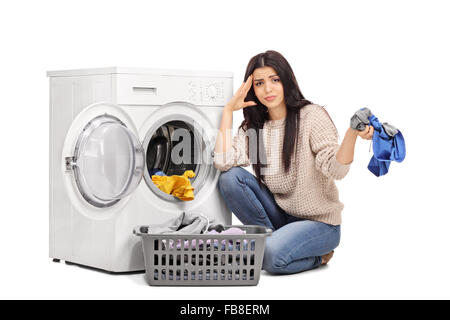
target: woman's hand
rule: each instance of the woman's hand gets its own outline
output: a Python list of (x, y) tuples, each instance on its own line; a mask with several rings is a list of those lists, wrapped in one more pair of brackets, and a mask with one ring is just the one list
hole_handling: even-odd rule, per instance
[(363, 139), (368, 140), (372, 140), (374, 130), (373, 126), (369, 126), (367, 124), (365, 130), (361, 131), (353, 129), (354, 133), (361, 137)]
[(353, 161), (355, 144), (358, 136), (359, 136), (363, 139), (368, 140), (372, 140), (374, 130), (373, 126), (366, 126), (365, 130), (361, 131), (352, 128), (348, 128), (345, 136), (343, 140), (339, 149), (336, 154), (336, 160), (340, 163), (344, 165), (351, 164)]
[(243, 83), (230, 100), (225, 107), (226, 108), (230, 109), (231, 111), (235, 111), (251, 106), (255, 106), (257, 105), (254, 101), (249, 101), (245, 102), (244, 100), (246, 96), (252, 85), (253, 80), (253, 75), (250, 75), (244, 83)]

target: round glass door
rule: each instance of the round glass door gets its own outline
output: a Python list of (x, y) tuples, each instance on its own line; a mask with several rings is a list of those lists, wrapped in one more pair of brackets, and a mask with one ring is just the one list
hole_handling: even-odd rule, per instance
[(76, 144), (72, 165), (77, 186), (84, 199), (96, 207), (107, 207), (113, 205), (135, 190), (142, 178), (145, 165), (144, 151), (138, 137), (117, 118), (106, 114), (95, 118), (86, 125)]

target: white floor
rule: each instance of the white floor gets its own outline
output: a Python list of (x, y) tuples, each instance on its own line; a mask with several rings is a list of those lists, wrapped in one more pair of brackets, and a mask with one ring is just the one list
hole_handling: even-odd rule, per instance
[[(404, 229), (401, 237), (393, 228), (385, 228), (384, 232), (378, 232), (379, 223), (374, 222), (371, 228), (356, 228), (362, 221), (348, 222), (343, 232), (341, 242), (328, 266), (298, 274), (285, 276), (275, 276), (262, 272), (259, 285), (250, 287), (154, 287), (147, 285), (143, 273), (127, 275), (114, 275), (63, 263), (55, 263), (48, 257), (46, 233), (32, 228), (20, 228), (10, 242), (2, 241), (2, 257), (0, 281), (0, 298), (6, 299), (248, 299), (383, 299), (450, 298), (449, 288), (450, 282), (449, 272), (450, 268), (449, 260), (441, 250), (445, 245), (445, 236), (437, 232), (433, 234), (428, 233), (424, 243), (420, 237), (411, 246), (407, 245), (415, 231), (414, 225), (404, 223)], [(428, 248), (427, 244), (437, 241), (435, 248)], [(396, 236), (396, 241), (386, 241)], [(441, 228), (436, 225), (436, 231)]]
[(447, 275), (448, 266), (430, 263), (426, 271), (420, 267), (411, 268), (413, 261), (391, 265), (377, 262), (375, 256), (361, 255), (358, 261), (354, 261), (353, 254), (343, 249), (336, 251), (336, 255), (328, 266), (299, 274), (286, 276), (273, 276), (262, 272), (259, 285), (251, 287), (151, 287), (145, 281), (144, 274), (122, 275), (112, 275), (62, 263), (54, 263), (49, 259), (41, 258), (41, 260), (33, 263), (23, 259), (21, 264), (13, 271), (9, 270), (2, 275), (2, 286), (0, 298), (5, 299), (199, 299), (359, 299), (372, 298), (376, 299), (449, 298), (448, 289), (448, 277), (440, 279), (435, 274)]

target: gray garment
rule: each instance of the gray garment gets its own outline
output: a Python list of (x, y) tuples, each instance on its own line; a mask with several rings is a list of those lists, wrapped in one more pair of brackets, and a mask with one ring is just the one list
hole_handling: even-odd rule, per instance
[(351, 118), (350, 123), (350, 127), (354, 129), (359, 131), (363, 131), (365, 128), (365, 126), (370, 124), (369, 119), (370, 116), (372, 116), (372, 112), (368, 108), (364, 108), (361, 110), (356, 111), (354, 115)]
[[(370, 109), (366, 108), (363, 108), (363, 109), (356, 111), (354, 115), (351, 118), (350, 123), (350, 127), (354, 129), (359, 131), (363, 131), (364, 130), (366, 125), (370, 125), (369, 117), (373, 115)], [(392, 125), (391, 125), (386, 122), (385, 122), (383, 123), (382, 124), (383, 128), (387, 135), (391, 137), (395, 136), (398, 132), (398, 129)]]
[(191, 212), (187, 213), (183, 211), (179, 216), (174, 218), (163, 224), (149, 226), (147, 233), (158, 234), (162, 233), (167, 234), (201, 234), (208, 229), (209, 225), (211, 221), (207, 217), (200, 213)]
[(398, 132), (398, 129), (392, 125), (391, 125), (386, 122), (385, 121), (382, 125), (387, 135), (389, 135), (391, 137), (395, 136)]

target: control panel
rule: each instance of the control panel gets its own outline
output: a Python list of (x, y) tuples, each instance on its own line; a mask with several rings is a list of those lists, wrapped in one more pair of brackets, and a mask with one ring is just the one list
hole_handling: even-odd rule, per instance
[(225, 86), (224, 80), (218, 79), (193, 79), (187, 81), (187, 92), (189, 101), (194, 103), (215, 105), (219, 104), (223, 104), (227, 103), (224, 90)]
[(232, 78), (206, 77), (163, 77), (164, 85), (160, 86), (160, 96), (163, 101), (186, 101), (195, 105), (216, 106), (224, 106), (232, 96)]
[(220, 103), (225, 103), (224, 98), (224, 85), (223, 81), (218, 81), (214, 82), (204, 82), (202, 85), (202, 102), (205, 103), (213, 103), (211, 104)]

